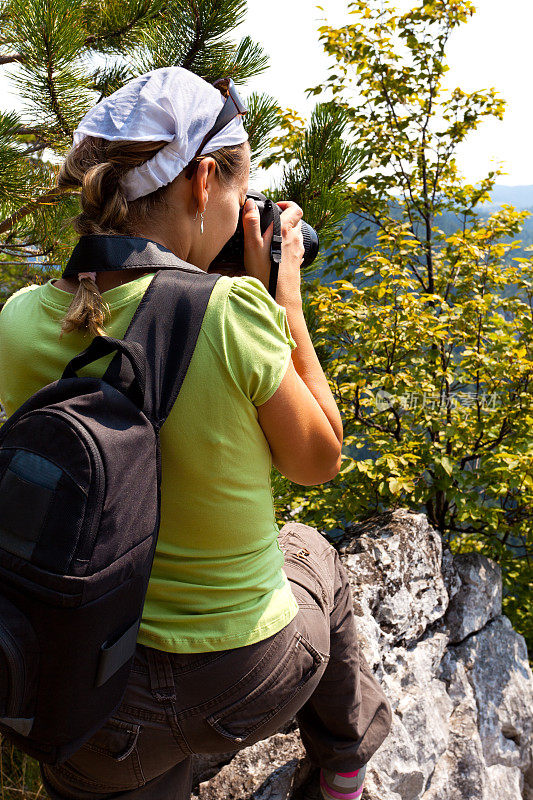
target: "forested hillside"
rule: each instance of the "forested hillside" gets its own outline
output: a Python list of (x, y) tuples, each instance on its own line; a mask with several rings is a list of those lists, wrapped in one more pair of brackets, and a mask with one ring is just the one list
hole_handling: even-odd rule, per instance
[[(527, 210), (532, 215), (525, 220), (519, 237), (504, 237), (502, 241), (507, 242), (521, 240), (515, 249), (507, 258), (528, 256), (526, 248), (533, 246), (533, 185), (513, 186), (495, 185), (491, 193), (491, 202), (478, 206), (478, 214), (481, 219), (487, 219), (493, 212), (507, 204), (521, 210)], [(362, 221), (357, 214), (350, 214), (346, 219), (343, 230), (343, 238), (345, 242), (372, 247), (377, 245), (377, 238), (378, 224), (370, 224), (371, 231), (363, 232), (368, 223)], [(463, 219), (457, 213), (447, 212), (436, 216), (434, 224), (448, 236), (463, 228)], [(347, 264), (347, 273), (351, 274), (353, 267), (353, 259), (357, 259), (357, 249), (349, 246), (345, 253)], [(314, 271), (308, 273), (308, 278), (322, 277), (322, 266), (318, 264)], [(401, 215), (400, 209), (392, 205), (390, 209), (391, 216), (400, 219)], [(327, 282), (327, 277), (323, 278)]]

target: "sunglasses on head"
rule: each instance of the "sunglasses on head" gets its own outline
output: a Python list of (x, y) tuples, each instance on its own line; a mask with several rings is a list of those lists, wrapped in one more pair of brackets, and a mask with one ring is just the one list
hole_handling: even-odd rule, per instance
[(206, 144), (228, 124), (231, 120), (240, 115), (246, 114), (248, 110), (239, 96), (233, 80), (230, 76), (216, 80), (213, 84), (221, 93), (225, 98), (225, 102), (212, 127), (205, 135), (197, 150), (195, 155), (189, 164), (186, 169), (186, 177), (191, 177), (194, 169), (199, 163), (198, 159)]

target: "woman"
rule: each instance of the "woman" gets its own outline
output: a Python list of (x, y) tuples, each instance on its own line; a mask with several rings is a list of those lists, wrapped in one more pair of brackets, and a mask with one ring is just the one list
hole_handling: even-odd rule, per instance
[[(262, 237), (256, 205), (246, 198), (251, 154), (241, 117), (244, 108), (226, 81), (226, 100), (215, 87), (182, 68), (168, 67), (137, 78), (90, 110), (81, 122), (57, 180), (60, 187), (81, 187), (81, 213), (72, 223), (80, 235), (139, 237), (157, 242), (204, 271), (235, 231), (241, 207), (245, 239), (245, 275), (223, 275), (214, 286), (184, 385), (161, 432), (162, 475), (161, 524), (137, 642), (136, 657), (122, 704), (103, 727), (64, 764), (40, 766), (45, 787), (51, 798), (124, 798), (167, 800), (190, 797), (192, 754), (236, 751), (270, 735), (296, 715), (305, 749), (320, 772), (323, 798), (359, 798), (367, 762), (386, 737), (391, 725), (391, 707), (359, 649), (347, 576), (335, 550), (314, 530), (293, 524), (282, 537), (275, 521), (270, 481), (271, 464), (296, 484), (314, 485), (333, 479), (339, 470), (343, 434), (341, 418), (311, 342), (302, 311), (299, 271), (303, 256), (300, 208), (290, 201), (280, 202), (283, 244), (275, 301), (268, 292), (271, 228)], [(0, 316), (0, 389), (2, 402), (9, 415), (39, 388), (59, 378), (69, 360), (88, 345), (87, 335), (104, 333), (121, 339), (155, 271), (112, 269), (99, 273), (95, 262), (95, 271), (24, 288), (9, 298)], [(102, 375), (109, 361), (101, 359), (101, 369), (89, 373)]]

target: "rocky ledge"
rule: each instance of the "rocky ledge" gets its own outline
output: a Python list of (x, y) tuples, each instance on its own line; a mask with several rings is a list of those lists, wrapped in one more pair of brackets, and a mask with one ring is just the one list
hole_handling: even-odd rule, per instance
[[(367, 660), (385, 690), (394, 711), (391, 732), (369, 763), (362, 800), (533, 800), (533, 680), (524, 639), (501, 612), (502, 588), (499, 565), (475, 552), (453, 557), (424, 515), (401, 509), (356, 524), (337, 545), (350, 577), (361, 646)], [(294, 722), (275, 735), (235, 754), (197, 759), (195, 789), (197, 800), (311, 800), (318, 798), (316, 770), (308, 763), (296, 726)]]

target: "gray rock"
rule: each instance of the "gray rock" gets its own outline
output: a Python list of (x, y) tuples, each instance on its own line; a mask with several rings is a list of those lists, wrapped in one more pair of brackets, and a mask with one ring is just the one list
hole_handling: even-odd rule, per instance
[(501, 570), (498, 564), (481, 554), (474, 552), (472, 553), (458, 554), (454, 559), (454, 564), (461, 582), (461, 587), (450, 602), (444, 620), (449, 629), (450, 642), (460, 642), (471, 633), (479, 630), (490, 620), (501, 614), (502, 608), (502, 591)]
[(297, 732), (286, 734), (278, 734), (241, 751), (210, 780), (199, 784), (198, 790), (198, 800), (265, 800), (288, 800), (293, 790), (304, 782), (311, 769)]
[[(477, 726), (487, 767), (500, 765), (509, 769), (511, 775), (516, 768), (524, 775), (531, 769), (533, 758), (533, 683), (524, 638), (513, 629), (509, 619), (502, 615), (486, 624), (484, 628), (455, 647), (450, 647), (442, 664), (442, 675), (448, 675), (462, 665), (476, 699), (477, 715)], [(503, 772), (494, 771), (500, 784)]]
[(401, 509), (393, 513), (372, 518), (351, 528), (351, 540), (341, 544), (340, 551), (351, 578), (355, 602), (361, 606), (362, 616), (371, 616), (380, 629), (377, 643), (380, 647), (401, 644), (407, 646), (416, 643), (429, 625), (442, 617), (448, 605), (449, 597), (441, 569), (442, 553), (442, 541), (440, 535), (428, 523), (425, 515)]
[[(354, 525), (337, 545), (348, 573), (353, 594), (356, 623), (364, 655), (387, 694), (394, 712), (391, 731), (368, 765), (362, 800), (533, 800), (533, 680), (524, 640), (501, 613), (501, 575), (498, 564), (476, 553), (453, 556), (424, 516), (401, 508)], [(321, 800), (317, 769), (311, 767), (294, 726), (289, 724), (283, 731), (232, 756), (227, 754), (197, 762), (199, 800)]]
[(446, 750), (438, 761), (422, 796), (423, 800), (438, 800), (464, 797), (470, 800), (487, 800), (488, 781), (483, 756), (483, 751), (477, 724), (477, 709), (475, 696), (466, 676), (465, 666), (461, 664), (450, 673), (447, 692), (452, 704), (452, 710), (448, 717), (449, 733)]

